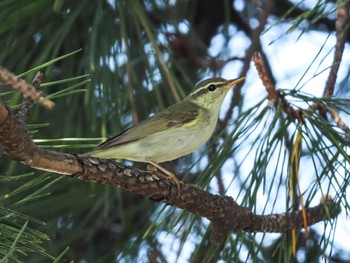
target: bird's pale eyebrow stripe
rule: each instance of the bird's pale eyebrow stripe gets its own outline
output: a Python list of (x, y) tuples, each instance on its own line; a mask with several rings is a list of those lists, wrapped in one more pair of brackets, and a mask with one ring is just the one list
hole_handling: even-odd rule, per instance
[(209, 83), (202, 87), (194, 91), (191, 95), (192, 98), (195, 98), (205, 93), (209, 92), (208, 89), (209, 85), (213, 84), (214, 85), (219, 88), (226, 85), (224, 84), (226, 83), (219, 82), (217, 83), (213, 82), (209, 82)]

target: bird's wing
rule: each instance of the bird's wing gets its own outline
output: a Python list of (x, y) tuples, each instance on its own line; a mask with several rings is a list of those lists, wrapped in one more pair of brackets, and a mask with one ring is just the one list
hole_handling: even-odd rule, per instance
[(178, 108), (176, 104), (163, 111), (123, 131), (119, 134), (109, 139), (105, 142), (99, 145), (96, 149), (103, 149), (115, 146), (121, 144), (140, 139), (146, 137), (151, 134), (157, 133), (163, 131), (167, 129), (172, 129), (183, 125), (188, 126), (194, 125), (200, 110), (197, 107), (189, 111), (179, 107)]

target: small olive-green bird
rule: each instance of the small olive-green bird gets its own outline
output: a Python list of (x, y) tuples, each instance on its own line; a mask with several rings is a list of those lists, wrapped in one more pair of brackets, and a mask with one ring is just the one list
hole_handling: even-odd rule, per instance
[[(123, 159), (149, 163), (155, 166), (170, 176), (176, 181), (176, 177), (156, 163), (160, 163), (173, 160), (190, 153), (196, 150), (204, 144), (212, 135), (216, 126), (221, 106), (228, 91), (238, 83), (244, 80), (244, 78), (240, 78), (232, 80), (228, 80), (221, 78), (210, 78), (199, 83), (187, 97), (181, 101), (165, 109), (143, 121), (123, 131), (100, 145), (94, 150), (88, 153), (89, 155), (100, 158)], [(178, 180), (175, 184), (179, 185)]]

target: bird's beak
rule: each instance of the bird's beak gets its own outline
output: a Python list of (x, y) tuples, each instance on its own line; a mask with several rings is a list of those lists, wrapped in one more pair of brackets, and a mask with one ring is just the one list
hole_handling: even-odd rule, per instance
[(230, 88), (241, 82), (245, 79), (245, 77), (241, 77), (241, 78), (230, 80), (229, 79), (225, 85), (225, 88)]

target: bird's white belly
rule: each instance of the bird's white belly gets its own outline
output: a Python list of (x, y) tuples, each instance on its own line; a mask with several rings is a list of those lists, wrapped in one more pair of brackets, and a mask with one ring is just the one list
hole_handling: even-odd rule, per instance
[(202, 127), (197, 127), (194, 132), (192, 127), (181, 127), (166, 131), (159, 132), (148, 136), (144, 138), (118, 146), (118, 150), (121, 159), (125, 159), (142, 162), (147, 162), (152, 161), (160, 163), (163, 162), (173, 160), (190, 153), (196, 150), (204, 144), (211, 136), (214, 130), (215, 126), (202, 125)]

